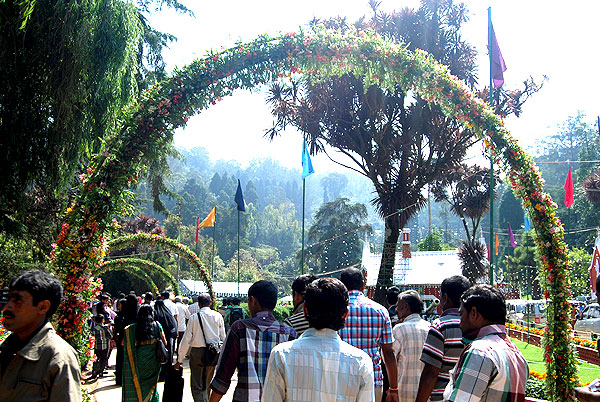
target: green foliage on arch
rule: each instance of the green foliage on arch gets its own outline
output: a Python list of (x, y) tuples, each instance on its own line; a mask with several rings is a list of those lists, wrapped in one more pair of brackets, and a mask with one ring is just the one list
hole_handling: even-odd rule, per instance
[[(154, 295), (159, 291), (158, 288), (151, 277), (147, 273), (149, 268), (155, 269), (160, 266), (149, 261), (138, 259), (131, 259), (136, 261), (131, 261), (125, 262), (126, 259), (117, 259), (108, 261), (102, 264), (100, 271), (96, 275), (101, 275), (106, 272), (111, 271), (124, 271), (142, 280), (152, 291)], [(146, 265), (147, 261), (155, 265), (150, 267)]]
[[(499, 168), (507, 171), (516, 196), (522, 200), (534, 227), (543, 265), (542, 274), (546, 297), (552, 300), (549, 304), (548, 326), (544, 339), (547, 367), (547, 383), (552, 400), (572, 400), (576, 374), (576, 362), (568, 341), (569, 288), (567, 250), (563, 238), (563, 227), (555, 215), (556, 205), (549, 195), (543, 192), (541, 176), (534, 163), (507, 131), (501, 119), (457, 79), (425, 52), (414, 52), (373, 33), (342, 34), (322, 29), (312, 36), (291, 33), (275, 38), (263, 36), (252, 42), (210, 55), (174, 72), (172, 77), (149, 90), (125, 112), (121, 123), (110, 136), (81, 179), (78, 193), (67, 213), (53, 258), (56, 269), (62, 274), (67, 298), (60, 311), (61, 317), (84, 314), (82, 307), (92, 292), (91, 273), (94, 266), (100, 264), (106, 245), (104, 240), (114, 215), (122, 213), (131, 194), (125, 190), (136, 181), (139, 173), (157, 150), (172, 140), (173, 129), (184, 125), (188, 118), (241, 88), (251, 89), (257, 85), (273, 82), (280, 77), (303, 73), (315, 80), (322, 80), (347, 73), (363, 78), (366, 89), (371, 83), (390, 88), (396, 85), (440, 106), (445, 113), (458, 119), (486, 144), (495, 157)], [(86, 333), (80, 334), (74, 326), (67, 326), (58, 329), (64, 338), (81, 351), (86, 345)], [(75, 292), (72, 284), (78, 277), (83, 282), (84, 292)]]
[[(151, 261), (137, 258), (119, 258), (115, 259), (104, 261), (97, 270), (92, 273), (95, 276), (99, 276), (108, 271), (119, 270), (130, 272), (135, 275), (139, 272), (143, 273), (144, 275), (150, 272), (156, 272), (171, 285), (175, 292), (179, 294), (178, 284), (175, 278), (165, 269), (161, 266)], [(160, 290), (149, 276), (150, 281), (146, 280), (146, 278), (140, 277), (143, 280), (148, 284), (155, 294)]]

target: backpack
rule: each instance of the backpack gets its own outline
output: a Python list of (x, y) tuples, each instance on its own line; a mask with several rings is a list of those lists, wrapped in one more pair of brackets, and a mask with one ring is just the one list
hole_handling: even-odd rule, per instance
[(235, 322), (244, 318), (244, 313), (242, 307), (238, 306), (232, 306), (231, 309), (229, 317), (229, 326), (230, 326)]

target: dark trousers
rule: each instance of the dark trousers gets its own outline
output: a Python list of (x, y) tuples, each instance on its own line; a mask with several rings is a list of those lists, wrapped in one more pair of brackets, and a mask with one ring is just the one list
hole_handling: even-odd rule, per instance
[(210, 383), (214, 375), (215, 370), (215, 366), (204, 366), (201, 361), (206, 349), (204, 346), (200, 348), (190, 348), (190, 357), (189, 364), (191, 373), (190, 378), (190, 386), (194, 402), (208, 402), (210, 398)]
[(185, 331), (180, 331), (179, 333), (178, 331), (177, 344), (175, 350), (178, 356), (179, 354), (179, 346), (184, 335)]
[(115, 375), (115, 381), (116, 385), (122, 385), (122, 370), (124, 358), (124, 354), (123, 345), (120, 344), (120, 342), (117, 342), (117, 347), (116, 345), (117, 352), (116, 356)]
[(92, 374), (95, 376), (102, 375), (106, 367), (108, 358), (108, 353), (109, 349), (105, 349), (95, 349), (96, 360), (93, 364), (93, 369)]

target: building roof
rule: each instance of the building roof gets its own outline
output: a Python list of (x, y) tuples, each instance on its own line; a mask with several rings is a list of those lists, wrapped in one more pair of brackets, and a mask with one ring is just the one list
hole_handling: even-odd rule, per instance
[[(237, 282), (213, 282), (213, 290), (216, 297), (232, 297), (238, 295), (238, 286)], [(207, 288), (203, 281), (185, 280), (179, 280), (180, 292), (187, 294), (197, 294), (207, 292)], [(239, 296), (247, 296), (248, 290), (253, 283), (249, 282), (239, 282)]]
[[(412, 258), (404, 259), (401, 252), (396, 252), (393, 279), (394, 285), (435, 285), (439, 286), (444, 279), (454, 275), (462, 275), (461, 263), (456, 250), (451, 250), (447, 251), (412, 252)], [(381, 260), (381, 254), (371, 253), (368, 244), (363, 251), (362, 264), (363, 268), (367, 270), (367, 286), (375, 286), (378, 278)]]

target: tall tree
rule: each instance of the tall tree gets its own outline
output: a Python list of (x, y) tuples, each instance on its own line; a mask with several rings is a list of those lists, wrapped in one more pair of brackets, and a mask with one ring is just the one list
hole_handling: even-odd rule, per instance
[(306, 248), (305, 255), (307, 260), (315, 265), (317, 272), (324, 272), (350, 266), (359, 262), (361, 255), (361, 234), (370, 233), (371, 228), (364, 223), (367, 216), (366, 207), (362, 204), (350, 204), (348, 199), (342, 198), (322, 205), (316, 214), (313, 225), (309, 228), (308, 237), (309, 244)]
[[(348, 157), (352, 164), (346, 166), (368, 177), (375, 186), (376, 196), (372, 201), (385, 221), (385, 237), (376, 297), (381, 298), (386, 288), (391, 285), (399, 230), (404, 227), (409, 218), (425, 205), (426, 200), (421, 191), (425, 185), (440, 178), (442, 171), (461, 160), (468, 146), (473, 145), (474, 139), (456, 120), (445, 118), (440, 108), (398, 88), (391, 91), (374, 86), (365, 89), (361, 78), (347, 75), (317, 85), (306, 79), (301, 87), (276, 85), (272, 87), (270, 101), (277, 120), (269, 135), (274, 137), (290, 123), (305, 133), (312, 153), (324, 151), (326, 143)], [(424, 7), (417, 10), (404, 9), (400, 13), (384, 14), (377, 12), (368, 25), (396, 39), (405, 41), (410, 49), (421, 48), (426, 50), (439, 60), (451, 66), (452, 72), (472, 87), (475, 82), (474, 49), (463, 41), (458, 31), (464, 19), (453, 19), (447, 14), (457, 6), (444, 2), (443, 6), (433, 12)], [(344, 30), (353, 29), (342, 20), (326, 21), (326, 26)], [(364, 22), (360, 28), (367, 28)]]
[[(459, 248), (459, 256), (461, 260), (463, 274), (474, 283), (478, 280), (486, 276), (489, 266), (486, 262), (487, 249), (479, 242), (478, 235), (481, 220), (484, 214), (489, 210), (490, 202), (490, 170), (476, 166), (469, 166), (462, 164), (447, 172), (432, 188), (437, 201), (445, 201), (449, 203), (451, 212), (460, 218), (467, 237)], [(495, 181), (496, 187), (502, 182), (496, 176)]]

